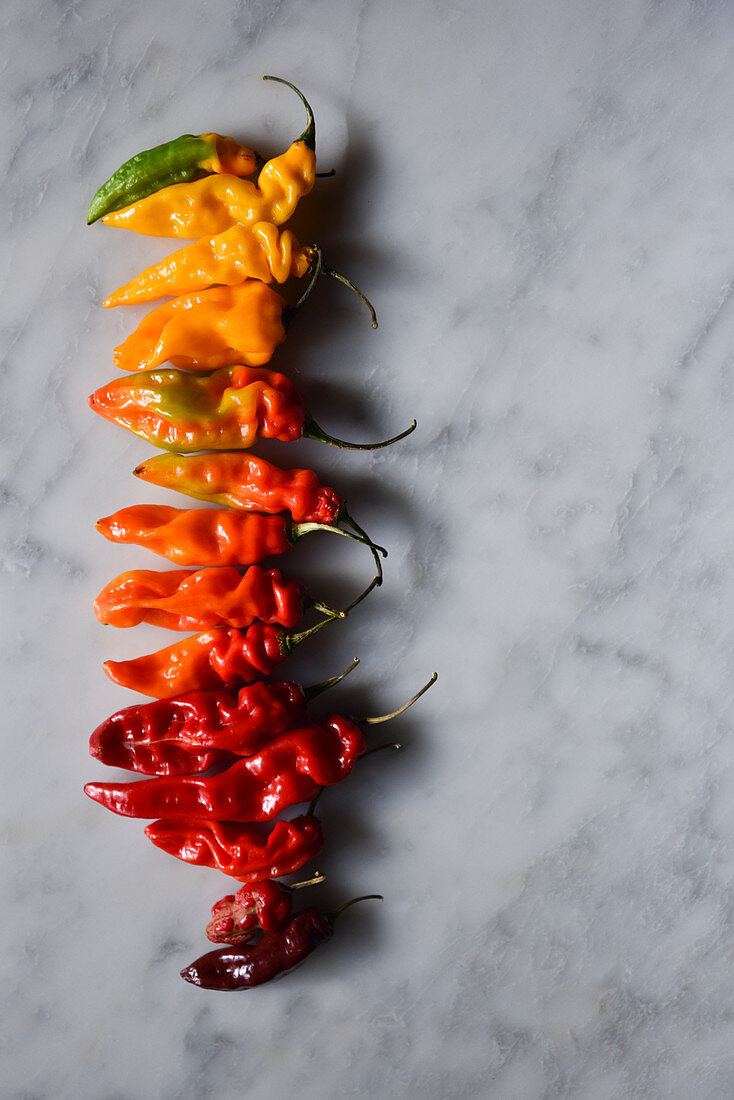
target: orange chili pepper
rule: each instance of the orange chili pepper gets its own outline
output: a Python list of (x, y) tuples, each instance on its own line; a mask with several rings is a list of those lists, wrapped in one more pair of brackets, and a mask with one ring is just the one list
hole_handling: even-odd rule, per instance
[(226, 174), (209, 175), (197, 181), (173, 184), (104, 217), (105, 224), (153, 236), (190, 238), (209, 237), (224, 231), (237, 223), (245, 224), (266, 220), (280, 226), (291, 217), (301, 197), (312, 191), (315, 180), (315, 125), (312, 110), (300, 91), (287, 81), (267, 75), (265, 80), (274, 80), (291, 88), (299, 95), (307, 111), (307, 128), (284, 154), (267, 162), (260, 173), (257, 184)]

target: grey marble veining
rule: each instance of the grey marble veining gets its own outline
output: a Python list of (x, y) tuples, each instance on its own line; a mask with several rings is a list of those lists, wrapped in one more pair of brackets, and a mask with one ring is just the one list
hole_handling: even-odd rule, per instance
[[(2, 806), (2, 1091), (11, 1100), (188, 1100), (309, 1096), (626, 1100), (732, 1096), (734, 826), (733, 619), (734, 257), (729, 230), (734, 202), (734, 10), (724, 2), (516, 3), (242, 3), (6, 0), (0, 82), (2, 166), (0, 520), (4, 742)], [(393, 449), (364, 456), (303, 443), (267, 449), (278, 461), (315, 466), (389, 552), (385, 583), (359, 611), (283, 666), (297, 680), (321, 680), (359, 654), (362, 664), (329, 703), (357, 714), (389, 711), (438, 669), (438, 685), (391, 730), (405, 751), (372, 757), (324, 799), (323, 903), (379, 889), (386, 901), (346, 915), (335, 939), (286, 980), (240, 996), (207, 994), (180, 981), (179, 969), (205, 950), (208, 907), (230, 887), (222, 875), (175, 862), (147, 842), (141, 822), (106, 814), (82, 795), (84, 781), (108, 778), (87, 753), (88, 733), (113, 711), (139, 698), (105, 680), (103, 659), (139, 655), (175, 639), (151, 627), (105, 631), (90, 610), (96, 592), (123, 569), (163, 567), (147, 551), (109, 545), (92, 530), (95, 520), (133, 502), (174, 500), (129, 475), (151, 448), (91, 414), (85, 396), (113, 376), (111, 353), (146, 310), (102, 311), (104, 296), (173, 245), (83, 223), (90, 194), (125, 157), (184, 131), (232, 133), (270, 154), (302, 129), (302, 112), (288, 92), (258, 80), (271, 71), (302, 86), (317, 113), (319, 165), (338, 171), (301, 204), (294, 225), (375, 300), (381, 327), (372, 333), (360, 307), (335, 287), (323, 287), (272, 362), (295, 378), (320, 424), (347, 438), (387, 436), (416, 416), (419, 431)], [(352, 591), (365, 580), (361, 555), (321, 543), (296, 547), (283, 564), (320, 593)]]

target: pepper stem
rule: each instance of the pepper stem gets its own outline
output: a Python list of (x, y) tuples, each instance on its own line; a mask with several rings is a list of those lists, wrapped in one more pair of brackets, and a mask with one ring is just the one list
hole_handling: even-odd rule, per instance
[(290, 892), (306, 887), (319, 884), (325, 880), (326, 876), (318, 871), (315, 876), (308, 880), (307, 880), (293, 884), (280, 883), (279, 885), (284, 889)]
[(376, 314), (371, 302), (367, 298), (353, 283), (342, 274), (327, 266), (322, 262), (321, 269), (323, 273), (335, 279), (343, 284), (353, 291), (363, 302), (370, 313), (372, 322), (372, 329), (378, 329), (378, 323)]
[(315, 259), (310, 278), (309, 283), (304, 292), (294, 306), (286, 306), (283, 311), (282, 318), (282, 322), (285, 329), (287, 329), (291, 321), (308, 299), (312, 293), (322, 269), (322, 261), (320, 249), (315, 249)]
[(353, 719), (356, 721), (368, 724), (375, 724), (389, 720), (399, 715), (405, 711), (417, 701), (437, 680), (439, 674), (434, 673), (427, 683), (408, 701), (395, 711), (385, 715), (374, 717), (363, 717)]
[(346, 612), (333, 608), (322, 602), (309, 597), (308, 601), (311, 608), (330, 618), (335, 618), (344, 619), (346, 616)]
[(384, 743), (370, 749), (361, 756), (362, 760), (371, 755), (387, 749), (402, 750), (402, 744), (395, 742), (392, 743)]
[(349, 900), (337, 907), (337, 909), (325, 915), (332, 924), (338, 916), (352, 905), (365, 900), (384, 900), (383, 895), (364, 895)]
[(334, 615), (329, 615), (311, 627), (299, 632), (292, 632), (282, 631), (279, 636), (281, 652), (286, 656), (291, 653), (294, 647), (321, 629), (328, 623), (333, 621)]
[(353, 443), (342, 440), (327, 434), (321, 429), (310, 414), (306, 412), (302, 433), (302, 437), (317, 440), (342, 449), (361, 450), (370, 451), (387, 447), (411, 434), (417, 428), (417, 423), (414, 418), (407, 429), (392, 438), (375, 443), (369, 444)]
[(360, 543), (380, 552), (386, 558), (387, 550), (383, 547), (374, 543), (365, 535), (353, 534), (334, 525), (324, 524), (311, 521), (291, 524), (290, 535), (291, 542), (295, 542), (306, 534), (318, 531), (328, 531)]
[(314, 685), (302, 689), (306, 701), (310, 701), (318, 695), (339, 683), (342, 680), (359, 664), (359, 658), (355, 657), (350, 665), (339, 674), (331, 677)]
[[(377, 552), (378, 549), (383, 550), (375, 545), (369, 538), (366, 533), (350, 514), (347, 510), (346, 505), (342, 504), (339, 511), (339, 514), (345, 523), (352, 527), (354, 531), (365, 539), (370, 546), (376, 564), (377, 572), (377, 578), (376, 583), (378, 586), (382, 584), (383, 576), (382, 564), (379, 559)], [(384, 551), (383, 557), (387, 557), (387, 551)]]
[(262, 79), (268, 81), (272, 81), (280, 83), (288, 87), (296, 93), (305, 107), (307, 115), (307, 124), (306, 128), (297, 140), (303, 142), (310, 150), (315, 151), (315, 123), (313, 113), (310, 105), (301, 91), (293, 84), (287, 80), (273, 75), (264, 75)]

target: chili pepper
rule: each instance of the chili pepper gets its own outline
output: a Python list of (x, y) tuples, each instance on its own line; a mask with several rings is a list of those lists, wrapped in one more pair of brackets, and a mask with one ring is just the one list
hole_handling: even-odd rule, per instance
[(144, 622), (174, 630), (207, 630), (222, 626), (244, 629), (256, 620), (288, 627), (295, 626), (307, 608), (313, 608), (329, 616), (344, 617), (341, 613), (309, 597), (300, 582), (284, 580), (278, 569), (265, 570), (254, 564), (243, 575), (233, 566), (196, 570), (134, 570), (121, 574), (101, 591), (94, 604), (95, 615), (102, 624), (120, 627), (130, 627)]
[(120, 369), (131, 371), (153, 367), (167, 360), (174, 365), (187, 369), (208, 369), (240, 363), (259, 367), (269, 362), (276, 347), (285, 340), (286, 332), (283, 322), (287, 302), (269, 286), (257, 280), (249, 280), (239, 285), (217, 287), (173, 299), (151, 311), (128, 338), (113, 351), (113, 362)]
[(213, 285), (236, 285), (248, 279), (256, 279), (266, 283), (276, 282), (281, 284), (291, 277), (301, 278), (310, 270), (314, 258), (312, 246), (301, 247), (291, 230), (280, 230), (270, 222), (261, 221), (254, 224), (237, 224), (221, 233), (195, 241), (141, 272), (137, 277), (115, 291), (102, 304), (107, 308), (150, 301), (164, 296), (184, 294), (201, 290)]
[(312, 190), (315, 180), (315, 125), (312, 110), (300, 91), (287, 81), (267, 75), (264, 79), (282, 83), (294, 90), (304, 104), (307, 114), (307, 128), (284, 154), (267, 162), (259, 175), (257, 185), (230, 175), (210, 175), (193, 182), (173, 184), (104, 217), (105, 224), (152, 236), (194, 238), (209, 237), (224, 231), (237, 223), (270, 222), (278, 226), (289, 220), (301, 198)]
[(227, 895), (214, 904), (211, 910), (212, 918), (206, 928), (207, 938), (212, 942), (233, 945), (248, 942), (260, 931), (267, 932), (282, 926), (292, 912), (292, 894), (296, 890), (323, 882), (325, 877), (319, 874), (311, 879), (291, 885), (278, 882), (271, 879), (244, 885), (234, 894)]
[[(283, 515), (267, 515), (228, 509), (181, 509), (160, 505), (138, 505), (123, 509), (97, 522), (96, 529), (110, 541), (140, 545), (181, 566), (206, 566), (247, 565), (259, 563), (267, 557), (282, 554), (293, 544), (305, 535), (318, 531), (331, 532), (375, 547), (371, 541), (334, 525), (313, 522), (293, 523)], [(377, 547), (381, 553), (386, 554), (383, 548)]]
[(180, 975), (190, 983), (206, 989), (233, 991), (253, 987), (269, 981), (299, 964), (320, 944), (331, 937), (335, 920), (342, 911), (355, 902), (369, 899), (382, 900), (380, 895), (366, 895), (347, 902), (331, 913), (325, 913), (313, 907), (298, 911), (285, 925), (265, 933), (257, 944), (221, 948), (207, 953), (182, 970)]
[(90, 754), (103, 764), (155, 775), (190, 774), (206, 770), (234, 753), (243, 757), (255, 753), (274, 737), (305, 720), (305, 703), (341, 681), (359, 663), (357, 658), (339, 675), (306, 688), (289, 681), (257, 682), (241, 688), (238, 694), (228, 690), (191, 692), (179, 697), (130, 706), (115, 713), (98, 726), (90, 737)]
[[(153, 818), (162, 817), (168, 820), (268, 821), (290, 806), (317, 797), (321, 788), (337, 784), (350, 774), (356, 761), (367, 749), (366, 738), (353, 719), (334, 713), (321, 722), (292, 729), (276, 737), (254, 755), (241, 759), (216, 775), (200, 777), (161, 777), (130, 783), (89, 783), (84, 790), (93, 799), (112, 811), (124, 816)], [(360, 719), (363, 723), (376, 724), (392, 719), (410, 707), (437, 680), (435, 675), (412, 699), (390, 714)]]
[(286, 631), (273, 625), (256, 621), (245, 632), (230, 628), (217, 629), (193, 635), (151, 654), (130, 660), (105, 662), (104, 671), (114, 682), (148, 696), (161, 699), (238, 682), (249, 683), (272, 674), (276, 666), (285, 658), (295, 645), (331, 620), (323, 619), (313, 627), (298, 634)]
[(211, 374), (193, 375), (185, 371), (162, 368), (141, 372), (111, 382), (95, 391), (87, 400), (94, 411), (159, 447), (180, 452), (251, 447), (259, 437), (291, 442), (303, 437), (321, 441), (343, 449), (376, 450), (398, 441), (415, 430), (415, 420), (407, 430), (392, 438), (373, 444), (353, 444), (326, 434), (307, 411), (294, 385), (284, 375), (264, 369), (232, 365), (215, 370)]
[(202, 173), (225, 173), (240, 177), (254, 174), (263, 163), (259, 155), (229, 137), (208, 133), (198, 136), (187, 134), (137, 154), (124, 163), (98, 190), (92, 200), (87, 217), (87, 224), (91, 224), (105, 215), (123, 208), (167, 186), (192, 180)]
[(299, 468), (284, 470), (263, 459), (247, 453), (234, 451), (184, 456), (176, 454), (160, 454), (137, 466), (133, 472), (144, 481), (219, 505), (274, 514), (285, 511), (290, 513), (294, 521), (334, 524), (340, 517), (349, 522), (342, 503), (333, 488), (323, 486), (313, 471)]
[(270, 820), (292, 805), (312, 799), (321, 787), (334, 785), (350, 774), (356, 760), (366, 750), (366, 741), (358, 726), (338, 714), (323, 722), (289, 730), (275, 738), (254, 755), (241, 759), (217, 775), (201, 777), (160, 777), (129, 783), (89, 783), (84, 791), (101, 805), (124, 816), (177, 820), (204, 819), (257, 822)]
[(239, 880), (247, 882), (294, 873), (323, 849), (323, 835), (320, 822), (312, 815), (301, 815), (289, 821), (281, 819), (266, 827), (253, 823), (206, 821), (156, 821), (146, 825), (145, 832), (153, 844), (184, 862), (218, 869)]

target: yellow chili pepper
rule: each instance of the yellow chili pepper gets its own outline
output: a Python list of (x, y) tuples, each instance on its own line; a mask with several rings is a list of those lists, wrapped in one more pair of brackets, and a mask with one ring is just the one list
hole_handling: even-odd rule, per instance
[(222, 233), (195, 241), (141, 272), (137, 277), (111, 294), (102, 304), (107, 307), (144, 302), (168, 295), (178, 295), (201, 290), (214, 285), (236, 286), (249, 278), (268, 283), (275, 282), (282, 284), (291, 276), (300, 278), (308, 272), (315, 258), (315, 250), (309, 246), (303, 248), (290, 230), (280, 230), (270, 222), (258, 222), (251, 225), (235, 225)]
[(152, 310), (129, 337), (113, 352), (113, 361), (120, 369), (134, 371), (153, 367), (168, 360), (176, 367), (195, 370), (207, 370), (237, 364), (261, 366), (269, 362), (275, 349), (286, 337), (283, 316), (286, 309), (286, 301), (266, 284), (257, 280), (248, 280), (236, 287), (221, 286), (176, 298)]
[(315, 125), (312, 110), (300, 91), (287, 81), (267, 75), (266, 80), (275, 80), (292, 88), (299, 96), (307, 110), (307, 126), (303, 133), (282, 155), (267, 162), (259, 175), (257, 187), (250, 181), (227, 174), (208, 175), (198, 181), (172, 184), (120, 210), (107, 214), (103, 219), (106, 225), (130, 229), (145, 235), (189, 238), (210, 237), (225, 231), (237, 223), (246, 224), (265, 220), (280, 226), (291, 217), (301, 197), (311, 192), (315, 179)]

